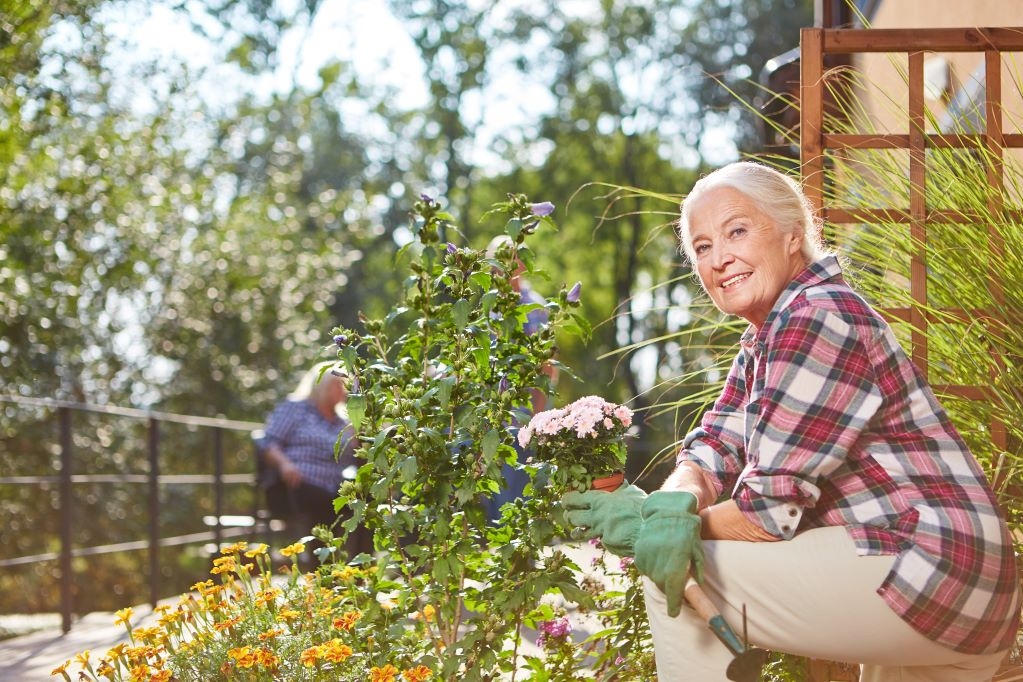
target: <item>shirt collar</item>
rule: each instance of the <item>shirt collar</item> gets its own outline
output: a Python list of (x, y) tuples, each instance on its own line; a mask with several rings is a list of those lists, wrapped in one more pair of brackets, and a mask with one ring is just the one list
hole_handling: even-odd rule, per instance
[(842, 275), (842, 270), (837, 258), (832, 255), (828, 255), (811, 264), (796, 276), (782, 292), (760, 329), (750, 324), (743, 333), (740, 340), (740, 345), (746, 350), (752, 352), (758, 351), (763, 348), (764, 339), (774, 320), (780, 312), (790, 305), (793, 300), (803, 291), (831, 279)]

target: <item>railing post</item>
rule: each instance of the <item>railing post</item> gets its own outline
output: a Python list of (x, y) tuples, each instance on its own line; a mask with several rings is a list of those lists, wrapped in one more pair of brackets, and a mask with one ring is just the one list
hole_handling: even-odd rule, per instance
[(58, 408), (59, 426), (60, 431), (61, 465), (59, 489), (60, 505), (60, 587), (62, 630), (65, 635), (70, 631), (73, 606), (72, 541), (73, 496), (72, 491), (72, 425), (70, 408), (63, 406)]
[(149, 470), (148, 474), (149, 508), (149, 574), (150, 604), (154, 609), (158, 602), (158, 586), (160, 573), (159, 554), (159, 515), (160, 511), (159, 496), (159, 421), (154, 417), (150, 417), (148, 421), (148, 452)]
[(213, 427), (214, 451), (214, 476), (215, 514), (216, 522), (214, 526), (214, 541), (216, 545), (218, 554), (222, 543), (222, 530), (221, 519), (223, 511), (223, 468), (223, 446), (222, 429), (219, 427)]

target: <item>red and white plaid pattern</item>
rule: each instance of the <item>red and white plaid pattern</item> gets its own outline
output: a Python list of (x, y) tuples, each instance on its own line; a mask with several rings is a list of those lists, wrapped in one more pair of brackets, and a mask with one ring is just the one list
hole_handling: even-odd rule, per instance
[(861, 554), (898, 555), (892, 571), (878, 591), (895, 612), (930, 639), (964, 653), (989, 653), (1009, 648), (1018, 627), (1020, 608), (1019, 583), (1010, 536), (982, 471), (920, 373), (900, 347), (889, 325), (845, 283), (837, 259), (828, 257), (810, 266), (788, 286), (761, 329), (748, 328), (720, 397), (697, 429), (687, 436), (678, 459), (694, 461), (715, 474), (719, 494), (729, 491), (741, 510), (770, 533), (789, 540), (798, 531), (821, 526), (846, 526)]

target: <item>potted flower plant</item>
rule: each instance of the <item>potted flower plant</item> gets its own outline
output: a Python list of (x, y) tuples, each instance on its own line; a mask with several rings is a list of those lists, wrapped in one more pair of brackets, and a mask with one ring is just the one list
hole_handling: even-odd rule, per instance
[(627, 453), (625, 439), (632, 424), (633, 412), (628, 407), (609, 402), (598, 396), (585, 396), (563, 407), (537, 413), (518, 433), (518, 442), (523, 447), (535, 446), (535, 460), (551, 465), (550, 478), (556, 486), (566, 488), (578, 487), (612, 491), (622, 484)]

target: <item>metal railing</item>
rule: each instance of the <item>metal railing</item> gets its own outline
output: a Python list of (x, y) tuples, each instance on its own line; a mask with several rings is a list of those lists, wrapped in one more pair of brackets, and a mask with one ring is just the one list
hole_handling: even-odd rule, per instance
[[(64, 634), (70, 631), (73, 611), (73, 581), (72, 560), (76, 558), (148, 549), (149, 583), (149, 602), (154, 608), (159, 600), (160, 548), (207, 542), (219, 545), (225, 539), (251, 533), (253, 529), (225, 527), (223, 510), (225, 485), (256, 485), (256, 467), (254, 461), (251, 473), (224, 474), (224, 431), (251, 432), (263, 427), (261, 423), (231, 420), (18, 396), (0, 396), (0, 402), (55, 410), (58, 424), (59, 472), (54, 475), (34, 476), (0, 476), (0, 485), (57, 485), (59, 504), (59, 551), (43, 553), (0, 560), (0, 569), (54, 561), (59, 561), (61, 622)], [(73, 522), (75, 515), (73, 486), (88, 483), (127, 483), (145, 485), (147, 490), (148, 520), (147, 539), (88, 547), (74, 547), (72, 538)], [(142, 474), (74, 474), (73, 412), (89, 412), (145, 421), (148, 472)], [(160, 538), (159, 529), (161, 512), (159, 490), (161, 484), (212, 484), (214, 492), (214, 514), (205, 518), (209, 531)], [(160, 475), (161, 423), (169, 423), (212, 429), (213, 474), (190, 474)], [(257, 516), (255, 507), (251, 519)]]

